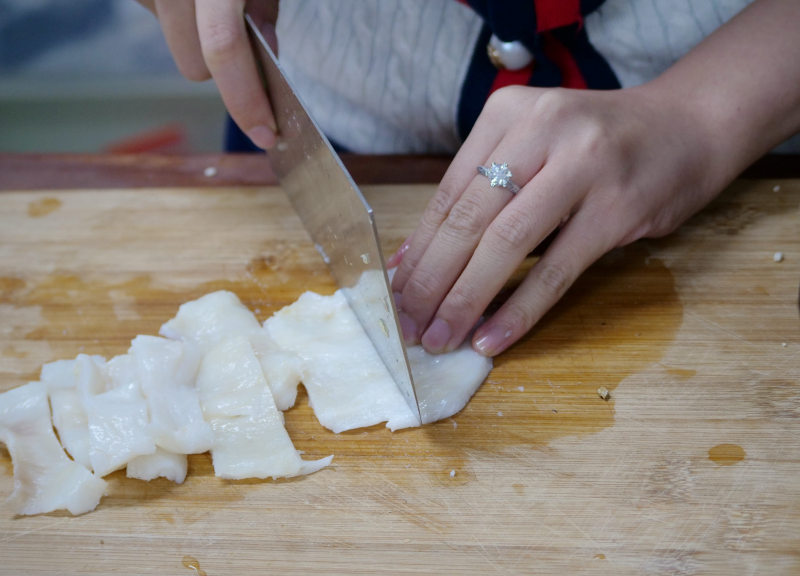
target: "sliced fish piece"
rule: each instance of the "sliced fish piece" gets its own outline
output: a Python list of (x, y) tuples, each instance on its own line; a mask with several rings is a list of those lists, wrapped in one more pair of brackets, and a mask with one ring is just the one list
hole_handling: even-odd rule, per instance
[(64, 508), (76, 515), (91, 511), (96, 507), (106, 488), (106, 482), (66, 455), (55, 435), (52, 427), (46, 387), (40, 382), (33, 382), (0, 394), (0, 440), (7, 446), (14, 464), (14, 489), (9, 500), (12, 509), (18, 514), (26, 515), (44, 513)]
[(209, 425), (204, 419), (194, 381), (200, 361), (200, 353), (193, 344), (152, 336), (138, 336), (133, 340), (129, 353), (136, 362), (138, 378), (149, 410), (150, 420), (150, 431), (157, 446), (171, 452), (183, 454), (201, 453), (209, 450), (213, 442), (213, 434)]
[[(310, 405), (321, 424), (335, 432), (370, 426), (383, 422), (392, 430), (420, 425), (409, 408), (341, 292), (337, 292), (331, 296), (322, 296), (308, 291), (294, 303), (280, 310), (264, 323), (264, 330), (279, 348), (301, 358), (301, 379), (308, 392)], [(428, 354), (421, 346), (408, 348), (408, 355), (417, 389), (417, 395), (424, 424), (454, 415), (463, 408), (491, 370), (492, 359), (481, 356), (466, 344), (454, 352), (437, 355)]]
[(259, 363), (246, 336), (238, 336), (222, 341), (207, 353), (202, 362), (196, 383), (204, 413), (214, 432), (214, 441), (211, 450), (215, 474), (224, 478), (239, 479), (252, 477), (265, 478), (290, 477), (315, 471), (329, 464), (333, 456), (310, 462), (303, 461), (294, 447), (284, 426), (283, 414), (277, 409)]
[(148, 481), (161, 477), (165, 478), (179, 484), (185, 480), (188, 468), (188, 457), (184, 454), (178, 454), (158, 448), (154, 453), (133, 458), (127, 465), (126, 473), (127, 477)]
[(75, 360), (60, 360), (46, 364), (42, 367), (40, 379), (47, 389), (52, 411), (52, 421), (63, 447), (75, 461), (91, 470), (91, 463), (89, 455), (90, 443), (88, 419), (82, 398), (76, 386)]
[(309, 402), (317, 418), (323, 426), (335, 432), (370, 426), (384, 421), (391, 430), (418, 425), (418, 420), (411, 411), (342, 293), (338, 291), (330, 297), (306, 291), (295, 303), (278, 311), (264, 323), (264, 329), (281, 349), (302, 358), (302, 381), (309, 395)]
[(159, 333), (167, 338), (192, 342), (197, 345), (201, 353), (205, 354), (219, 342), (231, 336), (246, 335), (260, 327), (254, 314), (242, 304), (236, 295), (228, 291), (217, 291), (181, 305), (176, 316), (161, 326)]

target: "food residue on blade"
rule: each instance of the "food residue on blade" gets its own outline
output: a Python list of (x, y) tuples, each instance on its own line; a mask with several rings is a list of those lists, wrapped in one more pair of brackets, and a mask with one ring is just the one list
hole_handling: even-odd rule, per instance
[[(300, 382), (306, 387), (314, 414), (323, 426), (337, 432), (384, 423), (392, 430), (419, 425), (340, 290), (328, 297), (308, 292), (261, 324), (232, 292), (218, 291), (182, 305), (176, 316), (161, 327), (160, 336), (141, 335), (134, 338), (127, 353), (109, 359), (84, 354), (44, 365), (39, 380), (0, 395), (0, 441), (7, 445), (14, 465), (14, 490), (10, 503), (17, 514), (38, 514), (64, 508), (77, 515), (95, 509), (106, 488), (102, 476), (126, 467), (127, 476), (147, 481), (161, 476), (180, 484), (187, 474), (187, 455), (210, 451), (216, 476), (232, 479), (289, 477), (313, 473), (329, 465), (333, 456), (303, 461), (286, 430), (282, 411), (294, 406)], [(408, 350), (424, 424), (459, 413), (487, 376), (493, 363), (466, 345), (452, 353), (434, 356), (415, 346)]]

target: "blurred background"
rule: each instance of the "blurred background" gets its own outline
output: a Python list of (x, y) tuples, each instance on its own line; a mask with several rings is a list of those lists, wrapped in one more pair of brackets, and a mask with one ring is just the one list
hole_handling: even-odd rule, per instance
[(224, 107), (212, 81), (197, 83), (182, 78), (173, 62), (155, 16), (132, 0), (0, 0), (0, 152), (139, 152), (184, 153), (219, 152), (223, 149)]

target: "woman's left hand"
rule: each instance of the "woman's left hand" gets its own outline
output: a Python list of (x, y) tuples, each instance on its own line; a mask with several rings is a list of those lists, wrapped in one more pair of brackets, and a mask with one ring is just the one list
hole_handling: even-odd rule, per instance
[[(701, 118), (690, 117), (685, 107), (669, 107), (661, 96), (645, 87), (611, 92), (594, 92), (509, 86), (492, 95), (468, 138), (453, 161), (412, 236), (393, 259), (399, 265), (392, 283), (404, 335), (410, 343), (420, 342), (429, 352), (451, 351), (465, 339), (499, 291), (529, 253), (556, 228), (561, 228), (552, 244), (500, 309), (474, 332), (472, 344), (480, 353), (494, 357), (527, 333), (585, 269), (607, 251), (645, 236), (666, 235), (710, 200), (723, 185), (708, 168), (710, 145)], [(520, 190), (516, 195), (501, 187), (491, 188), (488, 179), (475, 169), (493, 163), (507, 163)]]

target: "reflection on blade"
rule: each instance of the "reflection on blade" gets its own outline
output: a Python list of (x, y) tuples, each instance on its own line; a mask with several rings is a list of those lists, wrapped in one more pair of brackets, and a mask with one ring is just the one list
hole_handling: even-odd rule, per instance
[(414, 413), (419, 417), (419, 407), (380, 248), (372, 211), (332, 148), (303, 107), (281, 70), (271, 50), (248, 15), (247, 22), (253, 42), (255, 54), (261, 65), (267, 92), (278, 127), (279, 138), (277, 147), (269, 152), (270, 162), (289, 198), (360, 322)]

